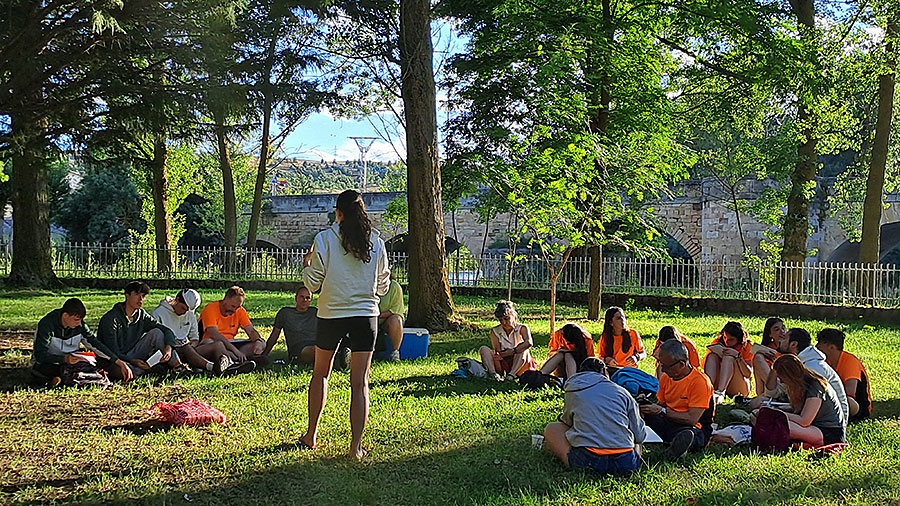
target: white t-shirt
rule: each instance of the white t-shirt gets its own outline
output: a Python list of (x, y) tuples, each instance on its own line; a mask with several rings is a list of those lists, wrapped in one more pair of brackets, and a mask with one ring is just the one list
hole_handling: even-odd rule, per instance
[(170, 303), (174, 298), (166, 296), (152, 312), (152, 317), (171, 330), (175, 334), (176, 340), (176, 346), (181, 346), (185, 344), (189, 341), (199, 341), (198, 325), (197, 320), (196, 313), (191, 310), (180, 316), (176, 315), (173, 308)]

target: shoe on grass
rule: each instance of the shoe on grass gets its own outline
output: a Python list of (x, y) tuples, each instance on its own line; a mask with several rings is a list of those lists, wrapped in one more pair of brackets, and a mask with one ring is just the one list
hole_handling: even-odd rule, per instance
[(399, 350), (393, 350), (391, 354), (391, 360), (394, 362), (399, 362), (401, 359)]
[(226, 355), (220, 355), (214, 364), (213, 371), (215, 374), (220, 375), (224, 373), (227, 369), (233, 365), (233, 361)]
[(224, 376), (231, 376), (239, 374), (243, 374), (251, 372), (256, 368), (256, 363), (250, 360), (243, 361), (245, 362), (234, 363), (229, 367), (221, 374)]
[(726, 394), (722, 391), (715, 390), (713, 395), (716, 405), (724, 403), (725, 399), (726, 399), (725, 395)]
[(677, 460), (683, 457), (687, 454), (694, 442), (694, 435), (692, 431), (688, 430), (682, 430), (681, 432), (677, 433), (669, 445), (667, 458), (672, 461)]

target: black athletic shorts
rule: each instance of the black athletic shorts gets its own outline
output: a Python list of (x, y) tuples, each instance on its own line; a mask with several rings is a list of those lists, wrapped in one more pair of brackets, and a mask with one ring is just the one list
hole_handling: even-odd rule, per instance
[(325, 350), (336, 350), (343, 340), (345, 345), (352, 351), (359, 352), (370, 352), (374, 351), (377, 328), (377, 316), (368, 317), (363, 316), (332, 319), (317, 318), (316, 346)]
[(845, 443), (846, 441), (844, 428), (840, 427), (836, 428), (822, 427), (817, 426), (823, 434), (823, 445), (827, 445), (837, 443)]

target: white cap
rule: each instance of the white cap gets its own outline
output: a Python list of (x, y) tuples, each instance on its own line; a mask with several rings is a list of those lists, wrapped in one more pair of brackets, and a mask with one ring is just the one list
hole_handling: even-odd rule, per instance
[(187, 305), (189, 310), (192, 311), (196, 310), (201, 304), (201, 296), (196, 290), (192, 289), (184, 289), (181, 294), (184, 301)]

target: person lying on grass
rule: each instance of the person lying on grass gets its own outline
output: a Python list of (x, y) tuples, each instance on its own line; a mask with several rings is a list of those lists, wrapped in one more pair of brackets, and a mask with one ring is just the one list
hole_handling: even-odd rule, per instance
[(669, 446), (669, 458), (673, 460), (682, 457), (688, 452), (697, 452), (706, 447), (712, 432), (711, 424), (715, 413), (715, 403), (713, 399), (713, 387), (709, 378), (700, 369), (690, 365), (687, 348), (679, 341), (672, 339), (661, 344), (657, 356), (662, 373), (657, 394), (658, 404), (640, 405), (640, 412), (646, 422)]
[(101, 357), (99, 363), (103, 369), (107, 370), (112, 378), (127, 381), (150, 371), (153, 366), (148, 361), (155, 356), (159, 357), (158, 363), (165, 364), (174, 369), (181, 366), (180, 359), (174, 349), (176, 341), (174, 333), (151, 316), (142, 307), (150, 288), (147, 284), (139, 281), (132, 281), (125, 286), (125, 301), (117, 303), (100, 320), (98, 330), (99, 352), (106, 357)]
[(761, 343), (762, 349), (757, 348), (752, 361), (752, 367), (757, 396), (764, 394), (766, 382), (771, 370), (772, 364), (780, 355), (778, 351), (778, 344), (787, 332), (786, 327), (782, 319), (776, 317), (768, 318), (764, 326)]
[(871, 416), (871, 400), (870, 387), (868, 375), (861, 361), (854, 355), (844, 350), (845, 333), (840, 330), (833, 328), (824, 328), (817, 335), (817, 343), (816, 348), (825, 355), (828, 365), (834, 369), (843, 383), (848, 402), (849, 414), (849, 421), (857, 421)]
[(637, 331), (628, 328), (624, 311), (618, 307), (611, 307), (605, 312), (604, 326), (598, 344), (598, 352), (607, 366), (616, 368), (623, 367), (638, 367), (638, 362), (646, 357), (641, 339)]
[(509, 377), (514, 378), (526, 371), (537, 369), (537, 365), (530, 355), (529, 349), (533, 346), (533, 342), (529, 327), (518, 322), (518, 315), (512, 302), (503, 300), (498, 303), (494, 313), (500, 324), (491, 329), (490, 334), (491, 347), (483, 346), (478, 350), (483, 363), (490, 376), (500, 380), (500, 373), (504, 373)]
[(567, 323), (560, 329), (555, 331), (549, 342), (550, 356), (539, 371), (546, 375), (555, 373), (559, 378), (568, 378), (573, 376), (582, 362), (589, 357), (594, 357), (594, 343), (590, 333), (577, 324), (573, 323)]
[(817, 446), (845, 442), (845, 423), (837, 395), (827, 380), (821, 375), (805, 366), (797, 356), (790, 354), (779, 357), (773, 364), (773, 371), (781, 383), (785, 385), (794, 413), (787, 414), (791, 439), (802, 441)]
[(595, 357), (589, 357), (580, 363), (577, 373), (570, 376), (565, 385), (565, 397), (563, 411), (558, 421), (547, 425), (544, 432), (545, 448), (571, 469), (585, 469), (601, 474), (629, 474), (640, 468), (640, 444), (644, 441), (645, 425), (639, 414), (637, 402), (625, 389), (608, 379), (605, 363)]
[(689, 363), (694, 367), (700, 367), (700, 359), (694, 342), (690, 339), (683, 335), (672, 325), (666, 325), (661, 328), (658, 334), (658, 339), (651, 354), (657, 360), (656, 373), (656, 377), (660, 378), (663, 374), (659, 363), (657, 355), (659, 348), (663, 342), (674, 339), (684, 344), (688, 351), (689, 359)]
[(58, 383), (64, 364), (74, 364), (88, 359), (78, 353), (82, 350), (82, 343), (86, 342), (90, 347), (99, 348), (100, 344), (83, 321), (86, 314), (86, 309), (82, 301), (77, 298), (70, 298), (63, 304), (62, 308), (51, 311), (39, 321), (35, 335), (31, 360), (33, 374), (52, 383)]
[[(266, 361), (262, 354), (265, 349), (266, 343), (252, 324), (246, 311), (242, 306), (245, 300), (245, 292), (240, 286), (232, 286), (226, 292), (223, 299), (207, 304), (201, 312), (199, 325), (202, 330), (200, 344), (197, 348), (197, 352), (209, 360), (223, 360), (223, 356), (228, 359), (223, 366), (230, 366), (232, 362), (242, 364), (236, 372), (241, 373), (249, 372)], [(249, 339), (237, 341), (236, 336), (242, 328)]]
[[(792, 328), (782, 336), (778, 344), (778, 350), (783, 356), (788, 354), (797, 356), (803, 365), (826, 379), (836, 394), (841, 410), (844, 427), (849, 419), (849, 407), (843, 383), (839, 375), (827, 363), (825, 355), (815, 347), (811, 345), (811, 335), (803, 328)], [(774, 392), (772, 399), (778, 401), (788, 401), (788, 394), (782, 385), (779, 389), (777, 378), (770, 374), (766, 382), (766, 393), (770, 394)], [(756, 409), (765, 404), (770, 396), (765, 394), (751, 400), (748, 406), (752, 409)]]
[(729, 321), (723, 327), (711, 344), (707, 346), (707, 353), (704, 358), (702, 367), (714, 386), (716, 402), (722, 402), (725, 395), (733, 396), (737, 395), (748, 396), (750, 392), (752, 371), (751, 364), (753, 356), (751, 352), (752, 344), (747, 333), (739, 322)]

